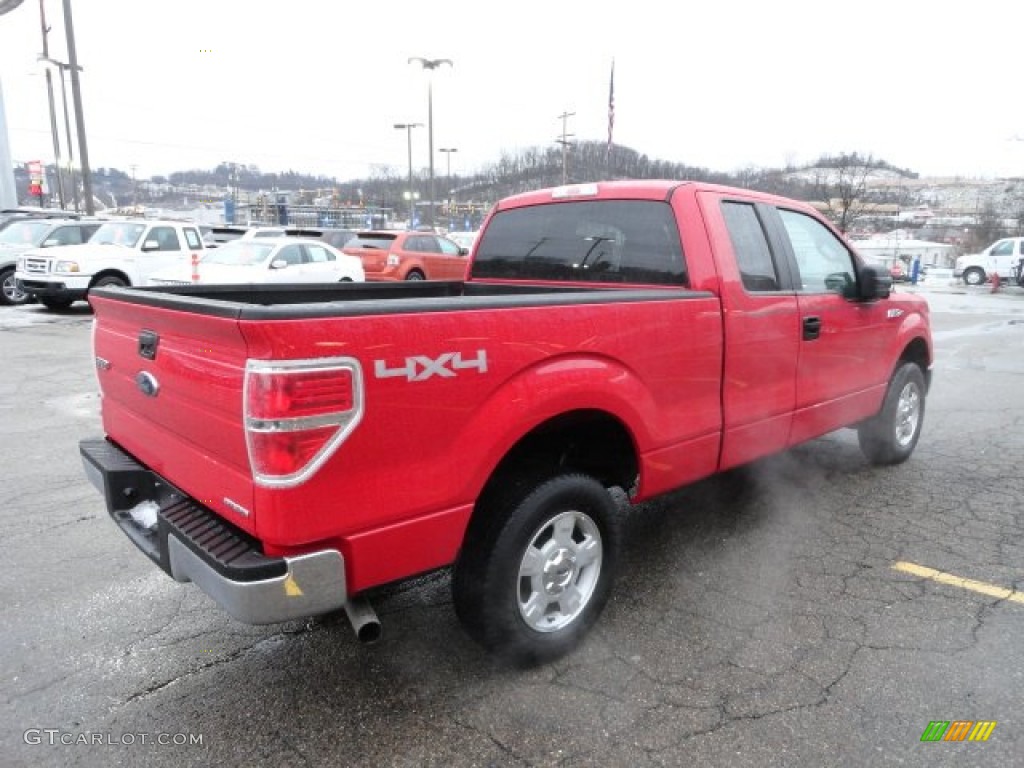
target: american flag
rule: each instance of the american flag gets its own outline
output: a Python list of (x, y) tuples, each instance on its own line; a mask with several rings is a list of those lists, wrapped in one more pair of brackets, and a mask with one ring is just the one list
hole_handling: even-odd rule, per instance
[(610, 158), (613, 143), (614, 111), (614, 59), (611, 66), (611, 72), (609, 92), (608, 111), (608, 139), (607, 143), (606, 156)]

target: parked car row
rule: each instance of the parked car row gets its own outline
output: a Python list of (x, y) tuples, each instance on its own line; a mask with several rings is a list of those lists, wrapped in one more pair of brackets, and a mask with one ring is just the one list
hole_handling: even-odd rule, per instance
[(113, 220), (76, 216), (53, 218), (13, 211), (0, 226), (0, 304), (17, 305), (37, 300), (50, 309), (65, 309), (76, 301), (88, 300), (89, 290), (96, 286), (137, 286), (201, 282), (207, 284), (340, 282), (345, 281), (465, 280), (470, 248), (476, 233), (455, 233), (452, 238), (430, 231), (369, 230), (227, 225), (209, 226), (180, 221), (135, 219)]
[(205, 253), (195, 266), (194, 275), (190, 264), (154, 273), (149, 282), (155, 285), (185, 285), (197, 282), (213, 284), (294, 283), (362, 282), (364, 278), (363, 265), (357, 257), (345, 254), (326, 243), (315, 239), (280, 236), (281, 237), (240, 238)]
[(226, 225), (201, 226), (205, 247), (217, 247), (225, 243), (238, 239), (247, 239), (285, 236), (315, 238), (320, 239), (336, 248), (340, 248), (356, 235), (353, 229), (339, 228), (321, 228), (274, 226), (256, 226), (225, 224)]

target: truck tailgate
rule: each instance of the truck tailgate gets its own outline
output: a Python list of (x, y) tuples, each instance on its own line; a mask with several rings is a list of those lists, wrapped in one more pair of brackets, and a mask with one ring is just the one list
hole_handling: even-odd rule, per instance
[(159, 474), (173, 479), (178, 488), (252, 534), (256, 521), (251, 517), (253, 487), (242, 423), (242, 391), (247, 347), (235, 318), (186, 313), (95, 296), (90, 298), (95, 314), (93, 335), (104, 431), (140, 461)]

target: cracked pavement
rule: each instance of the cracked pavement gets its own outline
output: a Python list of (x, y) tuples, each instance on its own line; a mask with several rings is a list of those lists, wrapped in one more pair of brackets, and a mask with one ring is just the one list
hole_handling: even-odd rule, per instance
[[(963, 289), (929, 292), (938, 357), (921, 440), (911, 461), (895, 468), (871, 468), (860, 455), (854, 432), (844, 431), (629, 510), (619, 576), (609, 605), (581, 649), (564, 659), (532, 670), (511, 668), (488, 656), (461, 632), (450, 603), (448, 573), (434, 573), (392, 589), (374, 601), (385, 632), (377, 646), (359, 646), (344, 615), (256, 628), (234, 622), (192, 585), (178, 585), (151, 565), (107, 519), (101, 499), (83, 476), (76, 442), (100, 432), (85, 306), (54, 316), (37, 307), (0, 308), (4, 371), (0, 381), (5, 502), (0, 508), (5, 616), (0, 634), (0, 750), (9, 766), (187, 766), (263, 764), (298, 766), (752, 766), (1023, 765), (1024, 605), (899, 572), (892, 566), (903, 561), (1010, 589), (1024, 591), (1024, 290), (998, 294)], [(23, 732), (35, 728), (71, 734), (202, 734), (201, 746), (27, 744)], [(921, 743), (921, 734), (932, 720), (998, 720), (986, 743)]]

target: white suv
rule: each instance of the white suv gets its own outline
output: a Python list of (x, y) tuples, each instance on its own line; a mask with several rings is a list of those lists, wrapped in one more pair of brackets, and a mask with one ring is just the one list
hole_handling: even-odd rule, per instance
[(193, 255), (199, 258), (205, 251), (198, 225), (188, 222), (148, 220), (109, 221), (100, 227), (84, 246), (59, 246), (42, 250), (32, 250), (19, 257), (15, 275), (19, 288), (51, 309), (65, 309), (77, 300), (86, 300), (90, 288), (97, 286), (141, 286), (150, 284), (149, 276), (158, 271), (191, 264)]

